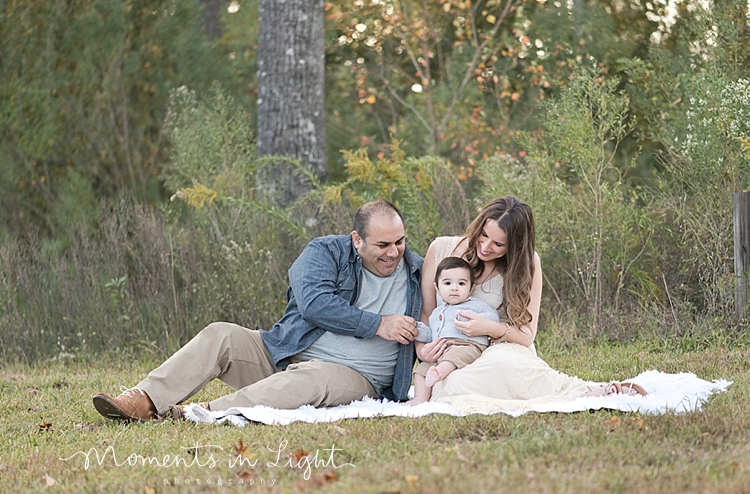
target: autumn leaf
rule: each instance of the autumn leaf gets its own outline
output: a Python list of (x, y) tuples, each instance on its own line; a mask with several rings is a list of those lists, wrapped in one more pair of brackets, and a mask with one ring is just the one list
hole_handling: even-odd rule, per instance
[(247, 451), (249, 447), (249, 445), (245, 445), (243, 440), (241, 438), (235, 443), (234, 447), (234, 451), (235, 451), (237, 455), (244, 455)]
[(611, 418), (604, 421), (604, 425), (608, 427), (608, 432), (613, 432), (618, 428), (620, 427), (622, 423), (622, 419), (616, 415), (613, 415)]
[(333, 471), (326, 471), (312, 476), (311, 475), (310, 482), (314, 487), (319, 488), (328, 483), (337, 481), (339, 476)]
[(52, 431), (52, 423), (48, 423), (44, 422), (40, 424), (39, 425), (39, 431)]
[(415, 475), (406, 475), (405, 478), (406, 482), (411, 486), (414, 487), (417, 483), (419, 479), (419, 477)]
[(43, 477), (46, 486), (49, 487), (56, 485), (56, 480), (47, 474), (46, 473)]
[(309, 451), (305, 451), (305, 450), (300, 448), (293, 453), (293, 457), (296, 462), (298, 462), (303, 458), (309, 455)]
[(153, 488), (149, 486), (146, 486), (144, 492), (145, 490), (145, 494), (156, 494), (157, 491)]
[(253, 468), (254, 469), (240, 471), (237, 474), (243, 481), (248, 482), (257, 476), (257, 471)]

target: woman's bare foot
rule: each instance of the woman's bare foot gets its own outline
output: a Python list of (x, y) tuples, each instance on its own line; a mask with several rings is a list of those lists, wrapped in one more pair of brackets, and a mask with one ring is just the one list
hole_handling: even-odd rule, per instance
[(415, 406), (428, 401), (429, 400), (414, 398), (410, 400), (401, 404), (405, 406)]
[(427, 372), (425, 376), (425, 385), (429, 388), (431, 388), (438, 382), (442, 379), (442, 374), (437, 366), (432, 366)]

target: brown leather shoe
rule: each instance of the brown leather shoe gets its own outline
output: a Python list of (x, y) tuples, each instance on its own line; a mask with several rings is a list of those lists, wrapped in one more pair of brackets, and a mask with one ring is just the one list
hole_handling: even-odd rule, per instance
[(98, 412), (105, 417), (113, 419), (146, 421), (151, 420), (156, 418), (156, 409), (148, 395), (142, 390), (137, 388), (125, 389), (117, 398), (104, 393), (98, 393), (93, 396), (93, 403)]

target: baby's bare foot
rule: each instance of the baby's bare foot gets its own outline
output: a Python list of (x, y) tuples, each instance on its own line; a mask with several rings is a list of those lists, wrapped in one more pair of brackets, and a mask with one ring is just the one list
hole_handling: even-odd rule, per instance
[(428, 388), (432, 387), (443, 378), (437, 366), (432, 366), (427, 372), (425, 378), (425, 384)]

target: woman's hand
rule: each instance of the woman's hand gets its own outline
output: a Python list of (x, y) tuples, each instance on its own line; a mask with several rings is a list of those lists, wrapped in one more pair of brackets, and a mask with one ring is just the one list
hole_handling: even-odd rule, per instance
[(447, 346), (443, 337), (429, 343), (416, 342), (416, 353), (419, 359), (424, 362), (436, 362), (441, 357)]
[(469, 337), (484, 336), (488, 336), (493, 338), (497, 337), (497, 333), (499, 332), (499, 323), (473, 313), (461, 311), (457, 311), (463, 320), (457, 317), (454, 320), (455, 327), (462, 333)]

